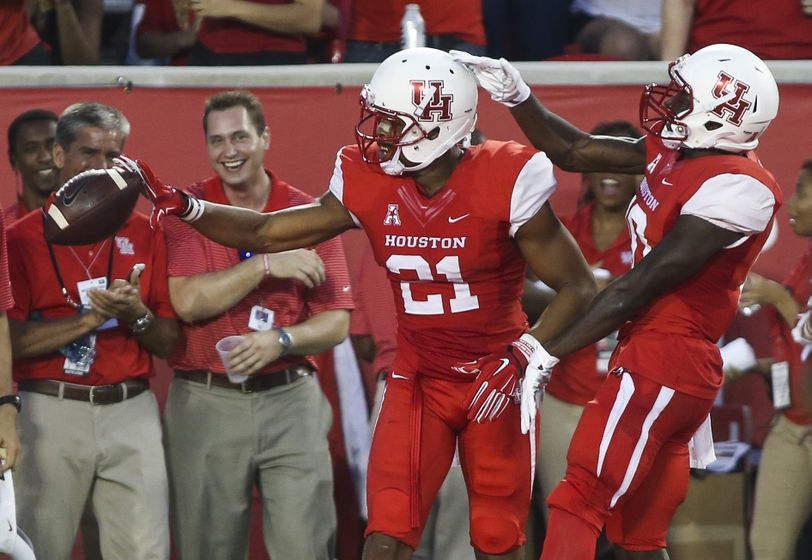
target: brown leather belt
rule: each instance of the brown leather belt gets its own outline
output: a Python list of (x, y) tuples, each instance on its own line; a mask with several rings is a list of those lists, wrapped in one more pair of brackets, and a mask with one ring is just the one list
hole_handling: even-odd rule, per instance
[(60, 398), (83, 401), (96, 405), (114, 404), (136, 396), (149, 389), (149, 381), (145, 379), (138, 379), (128, 380), (118, 384), (106, 385), (85, 385), (46, 379), (21, 380), (18, 384), (19, 390), (33, 392)]
[(297, 365), (282, 371), (263, 374), (249, 377), (244, 383), (232, 383), (225, 374), (215, 373), (203, 370), (186, 371), (182, 370), (175, 370), (175, 376), (178, 378), (206, 385), (208, 387), (213, 386), (236, 390), (245, 393), (261, 392), (276, 387), (292, 383), (312, 374), (312, 369), (305, 365)]

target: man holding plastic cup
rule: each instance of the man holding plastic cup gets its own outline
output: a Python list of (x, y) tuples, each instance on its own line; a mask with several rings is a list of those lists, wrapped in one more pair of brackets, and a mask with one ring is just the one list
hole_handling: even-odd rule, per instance
[[(347, 336), (352, 298), (341, 240), (331, 240), (311, 248), (275, 254), (254, 254), (216, 244), (175, 218), (164, 220), (168, 246), (170, 298), (183, 324), (178, 349), (168, 361), (175, 371), (164, 414), (176, 548), (182, 560), (197, 560), (246, 557), (249, 539), (249, 517), (255, 484), (263, 501), (263, 530), (265, 545), (272, 558), (333, 559), (336, 519), (333, 503), (333, 479), (327, 437), (331, 424), (331, 410), (314, 376), (312, 356), (336, 345)], [(207, 99), (203, 122), (209, 160), (216, 174), (188, 189), (203, 199), (256, 210), (273, 211), (312, 202), (312, 198), (282, 181), (262, 164), (271, 139), (258, 98), (243, 90), (219, 93)]]

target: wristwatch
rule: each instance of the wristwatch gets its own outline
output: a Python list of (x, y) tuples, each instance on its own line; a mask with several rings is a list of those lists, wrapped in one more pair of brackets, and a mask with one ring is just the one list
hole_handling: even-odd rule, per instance
[(148, 329), (153, 322), (154, 316), (151, 311), (148, 310), (144, 316), (140, 317), (129, 323), (129, 328), (133, 333), (137, 334), (142, 333)]
[(13, 404), (19, 413), (21, 409), (21, 397), (17, 394), (10, 394), (8, 395), (0, 396), (0, 406), (7, 404)]
[(282, 349), (281, 357), (288, 354), (293, 344), (293, 340), (289, 332), (282, 328), (278, 328), (278, 342)]

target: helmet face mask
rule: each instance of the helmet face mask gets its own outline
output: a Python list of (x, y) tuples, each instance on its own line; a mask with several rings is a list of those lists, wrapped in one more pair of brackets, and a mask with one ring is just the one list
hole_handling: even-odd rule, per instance
[(703, 48), (692, 55), (685, 55), (669, 65), (670, 84), (666, 86), (652, 85), (646, 87), (641, 98), (640, 111), (641, 126), (647, 131), (660, 137), (668, 148), (716, 149), (733, 152), (752, 150), (758, 145), (758, 140), (777, 113), (779, 97), (775, 80), (763, 61), (745, 49), (732, 45), (719, 44)]
[(361, 114), (355, 129), (356, 140), (364, 161), (379, 165), (386, 174), (394, 175), (422, 170), (457, 144), (466, 144), (475, 127), (478, 96), (476, 80), (470, 70), (457, 62), (446, 52), (428, 48), (405, 49), (387, 58), (378, 68), (369, 83), (363, 89), (360, 96)]

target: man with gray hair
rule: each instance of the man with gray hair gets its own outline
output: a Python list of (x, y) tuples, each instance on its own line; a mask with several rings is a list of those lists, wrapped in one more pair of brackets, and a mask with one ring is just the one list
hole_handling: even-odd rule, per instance
[[(168, 488), (158, 407), (148, 381), (154, 373), (151, 353), (164, 358), (172, 352), (179, 329), (168, 296), (165, 241), (161, 230), (152, 231), (146, 217), (135, 212), (112, 237), (87, 246), (63, 246), (46, 243), (41, 214), (33, 211), (9, 228), (9, 258), (14, 307), (8, 311), (14, 360), (13, 373), (25, 405), (18, 419), (20, 436), (28, 442), (25, 456), (19, 458), (15, 481), (19, 523), (29, 532), (38, 558), (69, 559), (81, 516), (89, 499), (99, 523), (101, 552), (104, 558), (163, 559), (169, 558)], [(85, 170), (110, 168), (121, 151), (129, 132), (129, 122), (115, 107), (88, 102), (69, 106), (59, 118), (53, 154), (60, 184)]]

